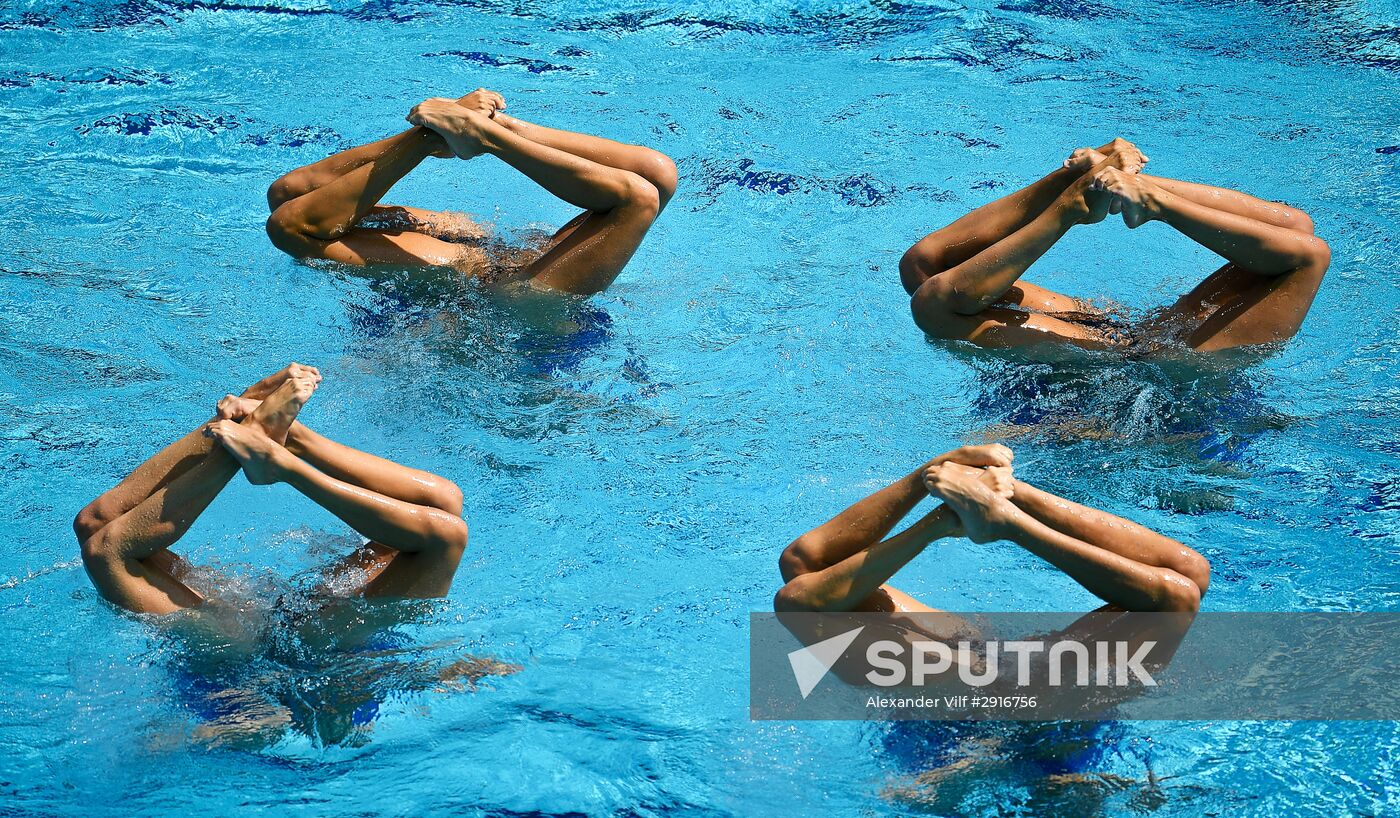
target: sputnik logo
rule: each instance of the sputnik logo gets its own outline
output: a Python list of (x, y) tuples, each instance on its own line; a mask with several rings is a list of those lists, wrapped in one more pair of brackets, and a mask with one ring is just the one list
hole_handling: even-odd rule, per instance
[(865, 626), (861, 626), (852, 630), (789, 653), (788, 658), (802, 697), (805, 700), (859, 635)]

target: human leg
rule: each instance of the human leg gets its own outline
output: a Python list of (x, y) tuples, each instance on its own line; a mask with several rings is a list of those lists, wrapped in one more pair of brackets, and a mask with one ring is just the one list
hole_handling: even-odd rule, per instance
[[(86, 508), (76, 523), (85, 569), (102, 596), (134, 612), (165, 614), (200, 603), (201, 597), (171, 573), (173, 558), (166, 549), (180, 539), (239, 469), (237, 463), (220, 448), (193, 440), (193, 433), (171, 445), (141, 466), (90, 514)], [(287, 380), (262, 403), (243, 423), (264, 435), (284, 436), (294, 417), (316, 386), (309, 378)], [(128, 505), (126, 509), (94, 531), (90, 530), (100, 516)], [(139, 491), (150, 492), (133, 504)], [(196, 433), (202, 435), (209, 428), (208, 424)]]
[[(1002, 539), (1012, 541), (1064, 572), (1087, 590), (1111, 605), (1126, 611), (1196, 611), (1199, 607), (1202, 589), (1188, 577), (1171, 568), (1141, 562), (1057, 530), (1019, 508), (1014, 502), (999, 495), (964, 470), (944, 466), (930, 471), (928, 481), (929, 492), (940, 498), (957, 517), (966, 536), (979, 543)], [(1138, 548), (1151, 549), (1152, 543), (1141, 543)]]
[(941, 464), (959, 462), (992, 467), (989, 478), (1009, 490), (1010, 451), (1000, 446), (967, 447), (942, 455), (899, 480), (850, 506), (830, 521), (798, 538), (785, 549), (778, 562), (785, 584), (775, 599), (775, 609), (791, 611), (805, 610), (838, 611), (927, 608), (884, 584), (932, 541), (956, 533), (956, 521), (938, 508), (898, 534), (885, 539), (894, 526), (928, 495), (923, 481), (926, 471)]
[(1121, 212), (1129, 227), (1160, 220), (1230, 262), (1164, 312), (1162, 321), (1182, 325), (1183, 339), (1196, 350), (1207, 351), (1286, 340), (1298, 332), (1330, 263), (1330, 247), (1312, 233), (1312, 221), (1302, 214), (1276, 212), (1261, 201), (1238, 192), (1177, 183), (1158, 185), (1152, 177), (1133, 176), (1110, 168), (1097, 173), (1095, 187), (1113, 197), (1112, 209)]
[(410, 121), (422, 123), (442, 134), (454, 152), (465, 159), (486, 152), (497, 156), (557, 197), (588, 212), (579, 224), (527, 268), (524, 275), (536, 286), (587, 295), (606, 288), (632, 257), (662, 207), (658, 189), (642, 175), (601, 164), (520, 136), (486, 116), (461, 107), (449, 100), (428, 100), (415, 108)]
[(468, 541), (467, 526), (460, 516), (437, 508), (406, 502), (326, 474), (258, 431), (224, 420), (211, 425), (211, 434), (241, 465), (250, 482), (261, 484), (285, 482), (376, 544), (400, 553), (363, 589), (367, 596), (434, 597), (446, 595)]

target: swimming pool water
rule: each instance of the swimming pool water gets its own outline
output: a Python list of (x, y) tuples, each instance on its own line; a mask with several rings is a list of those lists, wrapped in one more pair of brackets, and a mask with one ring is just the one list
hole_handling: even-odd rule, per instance
[[(989, 433), (1009, 440), (1027, 479), (1140, 520), (1200, 549), (1216, 566), (1207, 610), (1395, 610), (1400, 598), (1395, 222), (1400, 216), (1400, 14), (1385, 0), (1148, 3), (1131, 0), (690, 4), (567, 2), (11, 2), (0, 2), (0, 299), (1, 607), (9, 637), (0, 647), (0, 812), (19, 815), (194, 814), (577, 815), (1392, 815), (1400, 812), (1395, 724), (1135, 723), (1082, 734), (1008, 736), (929, 805), (909, 788), (931, 757), (919, 732), (876, 725), (753, 723), (747, 719), (747, 613), (771, 606), (778, 550), (804, 529), (934, 453)], [(1333, 267), (1301, 335), (1276, 355), (1234, 370), (1098, 360), (1075, 368), (1015, 364), (925, 342), (913, 328), (895, 267), (904, 248), (930, 230), (1055, 166), (1071, 148), (1116, 135), (1140, 142), (1158, 173), (1238, 187), (1307, 209), (1333, 248)], [(583, 305), (523, 307), (441, 278), (295, 265), (264, 239), (264, 187), (285, 169), (394, 130), (412, 103), (480, 86), (502, 91), (519, 117), (652, 145), (678, 160), (682, 188), (616, 286)], [(293, 359), (316, 364), (327, 374), (304, 419), (343, 441), (452, 477), (465, 491), (473, 543), (448, 601), (410, 609), (366, 643), (335, 644), (271, 608), (350, 542), (340, 525), (287, 490), (231, 485), (179, 547), (228, 583), (242, 637), (213, 645), (117, 612), (99, 600), (82, 571), (69, 526), (73, 513), (158, 446), (204, 420), (216, 398)], [(1108, 222), (1073, 234), (1031, 277), (1048, 286), (1145, 310), (1178, 295), (1215, 267), (1209, 254), (1158, 225), (1131, 232)], [(1088, 609), (1086, 593), (1008, 545), (940, 544), (900, 575), (898, 586), (943, 609)], [(393, 191), (392, 202), (467, 210), (512, 228), (563, 223), (570, 209), (485, 159), (427, 164)], [(276, 740), (213, 748), (195, 736), (211, 679), (285, 704), (296, 716)], [(517, 662), (524, 671), (463, 691), (436, 682), (432, 670), (464, 654)], [(1098, 785), (1049, 785), (1031, 749), (1092, 754)]]

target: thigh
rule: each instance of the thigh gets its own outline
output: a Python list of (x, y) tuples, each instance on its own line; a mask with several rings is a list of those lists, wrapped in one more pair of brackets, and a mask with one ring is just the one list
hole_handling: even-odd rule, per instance
[(1092, 322), (1082, 322), (1038, 312), (992, 306), (972, 315), (963, 315), (942, 311), (935, 316), (922, 316), (916, 311), (915, 321), (929, 336), (949, 340), (966, 340), (986, 348), (999, 349), (1023, 348), (1046, 344), (1061, 345), (1067, 344), (1085, 349), (1100, 350), (1121, 345), (1124, 341)]
[(938, 610), (928, 606), (909, 595), (889, 585), (882, 585), (877, 594), (882, 596), (878, 607), (872, 608), (872, 610), (888, 612), (909, 613), (934, 613)]
[(584, 295), (600, 292), (610, 285), (638, 249), (650, 226), (654, 215), (648, 215), (647, 211), (619, 208), (605, 213), (589, 212), (577, 217), (557, 233), (543, 254), (526, 268), (525, 277), (535, 286)]
[(566, 239), (593, 214), (589, 212), (583, 212), (576, 216), (555, 232), (546, 240), (540, 249), (542, 255), (557, 246)]
[(1215, 351), (1239, 347), (1285, 341), (1297, 333), (1320, 287), (1322, 271), (1299, 270), (1294, 272), (1269, 276), (1250, 274), (1222, 293), (1222, 304), (1186, 336), (1185, 341), (1196, 351)]
[(1103, 316), (1103, 312), (1079, 300), (1036, 285), (1022, 279), (1017, 281), (1002, 297), (999, 303), (1017, 306), (1027, 310), (1053, 315), (1059, 314)]
[(442, 240), (427, 234), (405, 229), (384, 229), (356, 227), (334, 241), (315, 241), (307, 256), (358, 266), (378, 264), (423, 267), (451, 267), (465, 270), (474, 274), (482, 274), (487, 268), (487, 253), (479, 248)]
[(1199, 323), (1230, 300), (1244, 292), (1257, 281), (1258, 276), (1232, 263), (1228, 263), (1215, 271), (1167, 308), (1163, 314), (1168, 319), (1182, 322)]
[(948, 642), (975, 637), (980, 631), (973, 623), (958, 615), (934, 608), (889, 585), (882, 585), (866, 604), (861, 611), (893, 614), (887, 626), (907, 640), (933, 639)]
[(974, 210), (953, 223), (929, 234), (910, 247), (901, 259), (900, 270), (902, 284), (911, 295), (929, 278), (964, 263), (1006, 237), (1006, 231), (995, 227)]
[(407, 552), (395, 551), (391, 547), (371, 542), (370, 547), (394, 551), (392, 556), (378, 572), (367, 581), (362, 590), (363, 596), (373, 598), (433, 598), (444, 597), (449, 591), (462, 555), (437, 551)]
[(125, 559), (115, 555), (101, 555), (84, 560), (84, 566), (94, 585), (105, 599), (127, 610), (138, 613), (167, 614), (195, 606), (202, 602), (204, 598), (165, 569), (175, 564), (173, 556), (143, 560)]
[(320, 590), (330, 596), (348, 596), (363, 595), (365, 590), (392, 561), (399, 552), (372, 541), (325, 568)]
[(356, 226), (373, 229), (384, 229), (415, 232), (453, 243), (481, 242), (492, 238), (492, 230), (465, 213), (449, 211), (433, 211), (409, 206), (381, 204), (371, 209)]
[(1321, 284), (1322, 274), (1306, 269), (1280, 275), (1262, 275), (1232, 263), (1221, 267), (1164, 311), (1160, 320), (1179, 333), (1182, 340), (1198, 351), (1213, 351), (1241, 346), (1286, 340), (1296, 334)]

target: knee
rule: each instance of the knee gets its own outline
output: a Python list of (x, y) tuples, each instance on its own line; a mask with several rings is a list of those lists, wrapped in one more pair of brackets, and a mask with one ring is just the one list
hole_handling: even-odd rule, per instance
[(116, 515), (109, 512), (101, 498), (90, 503), (77, 514), (73, 521), (74, 532), (79, 544), (84, 546), (114, 519)]
[(659, 209), (663, 209), (675, 193), (678, 183), (678, 170), (673, 160), (668, 156), (658, 151), (646, 149), (646, 154), (639, 173), (649, 181), (657, 190), (659, 202)]
[(806, 593), (800, 578), (786, 583), (775, 595), (773, 603), (774, 611), (778, 613), (801, 612), (809, 612), (819, 610), (819, 606), (815, 605), (812, 598)]
[(283, 204), (308, 192), (308, 187), (300, 181), (295, 171), (278, 178), (270, 185), (266, 194), (269, 212), (274, 212)]
[(468, 544), (469, 534), (467, 523), (459, 516), (438, 510), (434, 510), (430, 515), (429, 522), (433, 542), (437, 544), (444, 553), (452, 554), (459, 557), (465, 550)]
[(460, 517), (463, 509), (464, 499), (462, 491), (454, 482), (439, 478), (429, 486), (426, 504), (456, 516)]
[(1191, 613), (1199, 612), (1203, 589), (1184, 575), (1171, 571), (1164, 577), (1162, 593), (1157, 605), (1157, 611)]
[(935, 265), (937, 261), (931, 252), (923, 247), (922, 242), (909, 248), (902, 256), (899, 263), (899, 271), (902, 284), (909, 295), (913, 296), (923, 284), (939, 271)]
[(1304, 267), (1316, 272), (1319, 276), (1327, 270), (1330, 265), (1331, 256), (1330, 247), (1324, 240), (1314, 235), (1310, 235), (1305, 239), (1304, 258)]
[(281, 206), (268, 217), (265, 226), (267, 236), (275, 248), (295, 258), (305, 258), (313, 255), (306, 225), (292, 211), (289, 206)]
[(911, 312), (916, 325), (931, 338), (954, 338), (963, 337), (964, 328), (959, 325), (958, 319), (977, 314), (985, 307), (984, 303), (971, 301), (957, 293), (943, 277), (935, 276), (926, 281), (911, 297)]
[[(94, 569), (106, 565), (111, 565), (110, 561), (114, 554), (114, 549), (110, 547), (111, 538), (104, 524), (90, 533), (78, 532), (80, 554), (85, 567), (92, 573)], [(75, 519), (75, 532), (78, 528), (78, 521)]]
[(785, 583), (789, 583), (796, 578), (805, 574), (820, 570), (824, 567), (817, 556), (817, 549), (810, 539), (810, 535), (804, 534), (784, 549), (779, 558), (779, 567), (780, 573)]
[(1198, 591), (1198, 598), (1204, 596), (1209, 589), (1211, 574), (1211, 566), (1209, 561), (1199, 553), (1183, 546), (1186, 553), (1180, 565), (1176, 567), (1177, 572), (1181, 574), (1193, 583)]
[(1287, 226), (1291, 229), (1310, 234), (1315, 234), (1315, 224), (1312, 218), (1308, 214), (1301, 210), (1290, 206), (1284, 205), (1285, 212), (1287, 216), (1288, 222)]
[(651, 223), (659, 213), (662, 203), (661, 196), (657, 186), (639, 174), (628, 171), (623, 171), (620, 208), (624, 208)]

